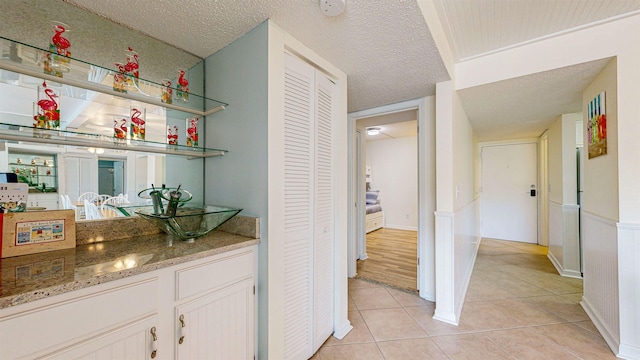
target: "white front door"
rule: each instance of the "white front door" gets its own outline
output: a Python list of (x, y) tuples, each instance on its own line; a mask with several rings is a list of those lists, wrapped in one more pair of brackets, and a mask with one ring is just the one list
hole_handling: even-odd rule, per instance
[(481, 152), (482, 175), (481, 212), (482, 223), (480, 232), (482, 237), (532, 243), (537, 243), (537, 143), (521, 143), (489, 146), (483, 146)]

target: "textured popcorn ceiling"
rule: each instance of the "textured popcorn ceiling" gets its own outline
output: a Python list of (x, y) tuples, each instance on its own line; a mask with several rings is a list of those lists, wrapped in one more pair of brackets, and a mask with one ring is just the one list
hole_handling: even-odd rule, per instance
[(610, 59), (595, 61), (485, 85), (461, 90), (458, 93), (466, 113), (473, 114), (469, 118), (475, 130), (478, 141), (510, 139), (521, 137), (538, 137), (562, 114), (578, 112), (582, 112), (582, 92), (602, 70)]
[(338, 17), (326, 17), (321, 12), (318, 0), (238, 0), (234, 1), (168, 0), (131, 1), (127, 0), (68, 0), (69, 2), (112, 19), (202, 57), (210, 55), (238, 38), (269, 18), (286, 31), (343, 71), (348, 74), (348, 91), (349, 111), (359, 110), (435, 94), (435, 83), (449, 79), (424, 19), (415, 1), (395, 0), (374, 1), (370, 0), (347, 0), (346, 11)]
[[(435, 94), (435, 83), (449, 79), (416, 0), (346, 0), (346, 11), (339, 16), (331, 18), (322, 15), (318, 0), (71, 0), (65, 1), (113, 20), (187, 52), (175, 51), (185, 56), (191, 53), (203, 58), (221, 49), (269, 18), (286, 31), (342, 70), (348, 75), (348, 110), (355, 111)], [(419, 0), (434, 1), (456, 59), (470, 58), (556, 34), (577, 27), (638, 11), (640, 0)], [(581, 92), (587, 81), (595, 76), (603, 64), (596, 63), (577, 66), (505, 81), (460, 91), (463, 105), (479, 137), (487, 140), (509, 137), (536, 136), (548, 127), (550, 120), (563, 113), (580, 111)], [(28, 3), (36, 12), (43, 0), (1, 0), (0, 6), (12, 2)], [(172, 61), (176, 55), (155, 57), (146, 55), (141, 58), (162, 63)], [(122, 45), (104, 44), (105, 52), (119, 52)], [(26, 22), (23, 26), (25, 33), (35, 29)], [(105, 24), (95, 21), (99, 28)], [(535, 103), (547, 104), (541, 107)]]
[(64, 22), (71, 30), (64, 35), (70, 39), (72, 56), (107, 68), (115, 69), (114, 62), (125, 62), (125, 50), (130, 46), (139, 54), (141, 61), (141, 77), (148, 80), (159, 81), (164, 78), (172, 78), (176, 76), (178, 68), (190, 68), (202, 60), (198, 57), (175, 48), (157, 40), (115, 24), (109, 20), (95, 15), (59, 0), (0, 0), (0, 11), (2, 18), (0, 25), (0, 35), (18, 41), (41, 48), (47, 48), (53, 33), (51, 20)]

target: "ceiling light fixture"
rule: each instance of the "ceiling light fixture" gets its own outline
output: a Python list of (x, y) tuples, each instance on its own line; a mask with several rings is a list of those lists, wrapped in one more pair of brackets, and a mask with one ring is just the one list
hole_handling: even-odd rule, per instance
[(338, 15), (342, 14), (345, 8), (345, 0), (320, 0), (320, 7), (324, 15), (332, 17), (338, 16)]
[(379, 134), (380, 132), (380, 128), (378, 127), (371, 127), (366, 129), (367, 134), (370, 135), (374, 136)]

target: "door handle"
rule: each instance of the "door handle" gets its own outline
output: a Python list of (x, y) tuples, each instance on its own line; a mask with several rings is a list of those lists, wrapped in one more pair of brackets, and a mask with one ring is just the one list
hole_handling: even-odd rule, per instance
[(530, 195), (531, 197), (535, 197), (536, 195), (536, 191), (535, 189), (531, 189), (530, 191)]

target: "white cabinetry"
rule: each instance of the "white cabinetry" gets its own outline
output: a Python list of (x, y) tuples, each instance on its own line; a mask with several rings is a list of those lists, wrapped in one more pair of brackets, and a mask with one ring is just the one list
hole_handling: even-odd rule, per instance
[(96, 338), (92, 338), (49, 355), (43, 357), (42, 359), (53, 360), (84, 359), (148, 359), (153, 358), (153, 334), (156, 330), (157, 317), (151, 317), (151, 318), (127, 324), (111, 331), (101, 335)]
[(27, 201), (27, 208), (43, 207), (47, 210), (58, 210), (58, 193), (40, 194), (35, 194), (29, 193)]
[(60, 186), (63, 193), (67, 194), (74, 203), (78, 199), (79, 195), (88, 192), (98, 192), (98, 158), (87, 156), (81, 156), (61, 155), (59, 158), (61, 163)]
[(284, 128), (284, 263), (285, 355), (287, 359), (310, 358), (333, 332), (334, 280), (334, 181), (333, 120), (335, 116), (335, 84), (309, 64), (287, 54), (285, 58), (285, 76), (284, 99), (285, 105)]
[(177, 359), (183, 360), (216, 359), (253, 359), (255, 353), (254, 346), (255, 323), (254, 318), (254, 276), (255, 256), (252, 250), (237, 251), (219, 259), (181, 269), (176, 272), (176, 295), (178, 300), (174, 319)]
[(176, 318), (178, 345), (178, 354), (177, 359), (182, 360), (191, 359), (195, 360), (200, 359), (254, 359), (254, 324), (253, 313), (254, 306), (253, 281), (248, 279), (176, 307)]
[[(151, 277), (139, 278), (115, 282), (77, 292), (76, 294), (70, 293), (0, 311), (0, 359), (11, 359), (36, 358), (42, 357), (65, 358), (62, 354), (67, 351), (89, 353), (122, 342), (130, 331), (130, 327), (144, 319), (153, 318), (157, 311), (158, 279)], [(127, 351), (145, 352), (149, 345), (147, 339), (135, 344), (135, 348)], [(103, 339), (96, 342), (90, 340)], [(135, 330), (140, 330), (138, 325)]]
[(166, 359), (253, 359), (255, 333), (254, 310), (255, 258), (254, 247), (248, 247), (207, 258), (122, 279), (0, 310), (0, 359)]

